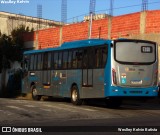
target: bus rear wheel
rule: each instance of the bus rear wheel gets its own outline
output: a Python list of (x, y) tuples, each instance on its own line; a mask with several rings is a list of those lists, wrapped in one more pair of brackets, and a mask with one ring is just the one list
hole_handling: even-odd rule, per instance
[(78, 89), (76, 85), (75, 84), (72, 88), (71, 93), (71, 102), (75, 105), (81, 105), (82, 104), (82, 100), (80, 98)]
[(41, 96), (36, 94), (38, 93), (36, 87), (34, 86), (31, 87), (32, 93), (32, 99), (35, 100), (39, 101), (41, 98)]

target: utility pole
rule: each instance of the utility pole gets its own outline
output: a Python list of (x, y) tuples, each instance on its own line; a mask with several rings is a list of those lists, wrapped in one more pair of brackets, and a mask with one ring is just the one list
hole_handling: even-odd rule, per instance
[(148, 0), (142, 0), (142, 11), (144, 11), (148, 10)]
[(37, 16), (39, 20), (39, 24), (38, 29), (42, 28), (41, 27), (41, 23), (42, 15), (42, 5), (37, 5)]
[(96, 0), (90, 0), (90, 2), (89, 13), (91, 13), (95, 14), (95, 12)]
[(113, 4), (114, 0), (110, 0), (110, 10), (109, 15), (112, 16), (113, 16)]
[(61, 22), (66, 23), (67, 23), (67, 0), (62, 0), (61, 7)]
[(90, 4), (89, 11), (90, 16), (89, 29), (89, 34), (88, 38), (90, 39), (91, 38), (92, 30), (92, 23), (93, 17), (95, 14), (95, 10), (96, 0), (90, 0)]

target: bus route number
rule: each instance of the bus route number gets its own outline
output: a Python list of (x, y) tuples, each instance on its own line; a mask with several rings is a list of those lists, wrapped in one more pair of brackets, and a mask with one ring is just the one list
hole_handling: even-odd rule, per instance
[(152, 53), (152, 47), (150, 46), (142, 46), (141, 48), (141, 52), (144, 53)]

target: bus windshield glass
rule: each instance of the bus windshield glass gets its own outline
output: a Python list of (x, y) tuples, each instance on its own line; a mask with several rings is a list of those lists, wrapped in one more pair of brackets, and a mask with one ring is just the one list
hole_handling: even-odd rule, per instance
[(114, 56), (116, 61), (120, 63), (137, 64), (151, 64), (155, 62), (156, 58), (156, 44), (155, 44), (151, 42), (145, 42), (141, 41), (138, 42), (134, 41), (136, 42), (132, 42), (126, 41), (128, 42), (122, 41), (117, 41), (119, 42), (115, 42), (115, 47)]

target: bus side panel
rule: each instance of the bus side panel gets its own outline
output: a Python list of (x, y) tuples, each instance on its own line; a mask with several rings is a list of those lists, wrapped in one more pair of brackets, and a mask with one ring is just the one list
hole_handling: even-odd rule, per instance
[(93, 69), (93, 77), (92, 75), (93, 79), (93, 85), (88, 87), (86, 86), (87, 87), (82, 86), (82, 94), (81, 98), (100, 98), (104, 97), (104, 69)]
[(52, 95), (52, 96), (63, 97), (71, 97), (71, 88), (73, 84), (76, 84), (78, 86), (80, 94), (81, 94), (81, 76), (80, 78), (81, 74), (81, 70), (56, 70), (52, 71), (51, 81)]
[(42, 75), (43, 71), (36, 71), (35, 74), (37, 78), (37, 80), (38, 81), (34, 82), (37, 90), (38, 91), (38, 95), (43, 95), (44, 94), (43, 90), (42, 79), (43, 78)]
[(35, 85), (36, 88), (38, 93), (36, 94), (41, 95), (43, 95), (43, 90), (42, 83), (41, 79), (42, 81), (42, 71), (32, 71), (34, 72), (30, 71), (32, 72), (28, 72), (28, 76), (24, 79), (24, 82), (27, 84), (25, 86), (27, 93), (31, 92), (31, 85)]
[(106, 65), (104, 71), (104, 97), (109, 97), (111, 89), (112, 83), (112, 72), (111, 65), (113, 64), (110, 64), (114, 61), (111, 59), (113, 59), (112, 55), (114, 54), (112, 54), (113, 48), (110, 47), (112, 46), (108, 46), (108, 56)]
[(25, 76), (22, 80), (22, 93), (25, 94), (29, 93), (30, 91), (29, 79), (28, 76)]

